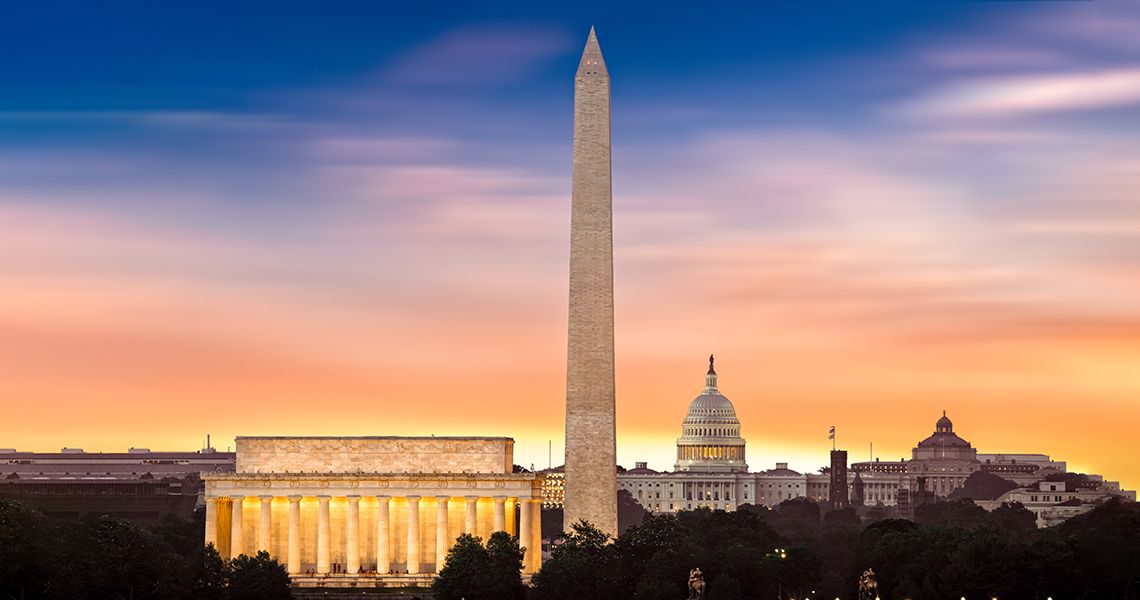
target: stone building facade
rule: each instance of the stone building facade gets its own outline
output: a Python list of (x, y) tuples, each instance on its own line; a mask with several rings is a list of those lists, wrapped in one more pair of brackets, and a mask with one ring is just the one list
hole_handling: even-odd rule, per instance
[(238, 437), (235, 473), (205, 473), (206, 522), (205, 543), (215, 545), (224, 558), (265, 550), (286, 566), (295, 583), (320, 585), (324, 579), (337, 576), (401, 586), (439, 570), (455, 538), (463, 532), (486, 538), (494, 531), (505, 531), (517, 537), (526, 549), (524, 573), (532, 573), (540, 567), (540, 521), (542, 476), (531, 473), (513, 473), (513, 439), (488, 437)]
[[(802, 473), (788, 468), (787, 463), (777, 463), (773, 469), (750, 473), (745, 460), (745, 442), (732, 402), (718, 390), (717, 375), (710, 362), (704, 389), (690, 404), (677, 443), (677, 461), (672, 472), (657, 472), (641, 461), (631, 470), (617, 472), (618, 487), (628, 491), (647, 511), (663, 513), (702, 508), (733, 510), (744, 504), (772, 507), (786, 500), (801, 497), (832, 505), (836, 498), (851, 498), (857, 507), (883, 507), (896, 516), (912, 516), (915, 505), (945, 497), (963, 485), (972, 472), (988, 472), (1024, 486), (1009, 493), (1007, 497), (1032, 505), (1041, 523), (1054, 523), (1060, 518), (1086, 509), (1055, 507), (1052, 498), (1063, 495), (1033, 494), (1032, 489), (1048, 477), (1066, 473), (1066, 464), (1042, 454), (981, 454), (967, 441), (954, 432), (954, 425), (945, 413), (936, 421), (933, 433), (915, 445), (910, 460), (854, 462), (844, 475), (835, 472), (835, 465), (826, 473)], [(1133, 500), (1135, 492), (1121, 492), (1116, 482), (1103, 482), (1099, 475), (1088, 476), (1096, 487), (1064, 496), (1064, 502), (1086, 502), (1113, 495)], [(559, 473), (551, 471), (543, 497), (548, 507), (559, 506)], [(846, 482), (847, 490), (832, 494), (833, 476)], [(988, 508), (994, 503), (978, 502)]]
[(65, 448), (57, 453), (21, 452), (14, 449), (0, 449), (0, 498), (21, 502), (52, 516), (63, 518), (80, 518), (86, 516), (107, 515), (132, 521), (142, 526), (157, 526), (168, 516), (189, 520), (204, 501), (201, 472), (233, 472), (235, 455), (231, 452), (218, 452), (207, 444), (202, 450), (177, 452), (155, 451), (145, 448), (131, 448), (124, 452), (86, 452), (78, 448)]
[(1136, 502), (1136, 491), (1121, 490), (1119, 482), (1105, 481), (1096, 476), (1084, 486), (1077, 486), (1065, 481), (1040, 481), (1027, 487), (1021, 487), (1010, 490), (992, 501), (978, 501), (977, 504), (988, 510), (993, 510), (1005, 503), (1019, 503), (1036, 515), (1038, 527), (1049, 527), (1060, 523), (1067, 519), (1090, 511), (1099, 503), (1113, 497), (1132, 502)]

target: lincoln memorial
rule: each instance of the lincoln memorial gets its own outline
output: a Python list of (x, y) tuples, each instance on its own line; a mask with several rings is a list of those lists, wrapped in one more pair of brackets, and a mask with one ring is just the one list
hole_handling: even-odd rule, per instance
[(541, 562), (540, 512), (542, 475), (513, 472), (513, 439), (498, 437), (239, 437), (236, 441), (236, 469), (234, 473), (204, 473), (206, 510), (205, 543), (214, 544), (223, 558), (265, 551), (284, 564), (295, 580), (336, 576), (390, 578), (431, 574), (442, 568), (449, 547), (462, 532), (487, 539), (493, 531), (508, 531), (526, 549), (523, 573), (537, 572)]

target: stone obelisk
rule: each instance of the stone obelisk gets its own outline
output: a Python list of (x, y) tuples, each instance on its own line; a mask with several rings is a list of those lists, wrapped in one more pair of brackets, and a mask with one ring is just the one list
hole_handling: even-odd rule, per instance
[(595, 33), (592, 27), (575, 78), (573, 137), (572, 196), (567, 381), (564, 531), (580, 520), (587, 521), (605, 533), (617, 535), (614, 333), (610, 96), (610, 80)]

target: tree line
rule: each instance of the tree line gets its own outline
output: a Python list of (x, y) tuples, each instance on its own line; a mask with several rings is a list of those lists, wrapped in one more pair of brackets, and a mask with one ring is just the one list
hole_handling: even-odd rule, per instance
[[(996, 597), (1005, 600), (1081, 600), (1097, 598), (1140, 600), (1140, 505), (1113, 499), (1054, 528), (1037, 529), (1033, 513), (1018, 504), (1006, 504), (989, 513), (967, 497), (918, 506), (914, 521), (859, 516), (851, 509), (828, 511), (802, 497), (771, 508), (744, 505), (734, 512), (701, 509), (671, 514), (644, 514), (614, 540), (583, 522), (560, 536), (551, 555), (527, 587), (520, 576), (523, 554), (517, 539), (501, 531), (485, 541), (469, 535), (459, 536), (432, 588), (437, 600), (677, 600), (686, 598), (689, 569), (700, 567), (707, 583), (707, 600), (782, 600), (810, 598), (854, 600), (859, 576), (868, 568), (875, 572), (882, 600), (952, 600)], [(290, 598), (287, 570), (264, 553), (223, 561), (212, 546), (203, 547), (202, 514), (191, 521), (168, 519), (158, 528), (146, 529), (107, 516), (74, 521), (52, 518), (17, 503), (0, 500), (0, 599), (117, 599), (270, 600)]]
[(286, 569), (264, 553), (223, 561), (212, 545), (203, 547), (204, 517), (200, 510), (191, 521), (169, 517), (158, 528), (146, 529), (126, 521), (104, 516), (73, 520), (52, 518), (22, 504), (0, 500), (0, 598), (16, 600), (96, 600), (111, 599), (134, 600), (283, 600), (290, 597), (289, 580)]
[[(435, 587), (436, 600), (522, 600), (679, 600), (686, 598), (689, 569), (700, 567), (707, 583), (706, 600), (854, 599), (860, 575), (868, 568), (875, 572), (882, 600), (947, 600), (993, 598), (1024, 600), (1109, 598), (1123, 600), (1140, 600), (1140, 506), (1114, 499), (1053, 529), (1037, 529), (1034, 514), (1018, 504), (1006, 504), (989, 513), (966, 498), (918, 506), (915, 521), (896, 519), (862, 519), (851, 509), (825, 511), (813, 501), (801, 498), (783, 502), (773, 509), (746, 505), (733, 512), (702, 509), (663, 515), (648, 515), (613, 540), (586, 523), (577, 523), (561, 539), (528, 590), (522, 586), (515, 563), (495, 569), (484, 554), (472, 564), (469, 549), (479, 545), (478, 539), (467, 540), (462, 553), (453, 550)], [(513, 557), (507, 540), (498, 539), (494, 554)], [(486, 578), (498, 579), (494, 593), (485, 587)], [(480, 578), (455, 576), (458, 572), (479, 573)]]

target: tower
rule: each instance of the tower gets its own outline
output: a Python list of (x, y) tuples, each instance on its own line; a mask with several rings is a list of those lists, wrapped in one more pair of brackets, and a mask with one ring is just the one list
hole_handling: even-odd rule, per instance
[(829, 507), (834, 510), (848, 508), (849, 502), (847, 472), (847, 452), (843, 450), (832, 450), (830, 455), (831, 461), (829, 495)]
[(613, 535), (618, 534), (617, 513), (613, 293), (610, 91), (609, 77), (595, 33), (592, 27), (575, 77), (574, 98), (571, 234), (566, 405), (566, 438), (564, 530), (583, 518), (603, 532)]

